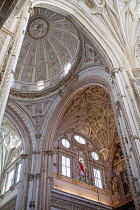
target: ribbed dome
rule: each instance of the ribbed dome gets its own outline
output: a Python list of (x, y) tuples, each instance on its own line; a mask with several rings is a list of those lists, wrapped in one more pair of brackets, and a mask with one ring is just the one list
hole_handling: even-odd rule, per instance
[(34, 14), (29, 20), (24, 40), (21, 49), (16, 69), (15, 78), (15, 88), (26, 90), (36, 90), (36, 83), (41, 80), (45, 81), (45, 87), (52, 85), (56, 83), (65, 75), (64, 70), (68, 63), (72, 65), (75, 63), (77, 56), (76, 56), (79, 50), (79, 40), (77, 31), (74, 25), (65, 17), (59, 14), (44, 8), (34, 8)]

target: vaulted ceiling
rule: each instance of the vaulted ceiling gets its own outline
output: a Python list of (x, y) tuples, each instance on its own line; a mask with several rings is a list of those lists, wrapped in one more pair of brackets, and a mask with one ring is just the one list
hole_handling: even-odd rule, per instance
[(79, 50), (79, 39), (77, 30), (73, 24), (65, 17), (59, 14), (44, 8), (34, 8), (34, 15), (30, 17), (21, 50), (16, 69), (15, 80), (22, 83), (31, 84), (36, 84), (37, 81), (43, 80), (47, 82), (47, 86), (54, 84), (60, 80), (65, 74), (65, 70), (68, 64), (73, 65), (76, 60), (76, 56)]

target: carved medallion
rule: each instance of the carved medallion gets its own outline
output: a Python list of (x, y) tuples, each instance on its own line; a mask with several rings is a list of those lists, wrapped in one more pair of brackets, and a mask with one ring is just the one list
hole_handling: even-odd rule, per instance
[(29, 24), (28, 29), (29, 30), (27, 30), (30, 37), (34, 39), (41, 39), (45, 37), (48, 31), (49, 26), (47, 20), (42, 17), (37, 17), (33, 19), (32, 19)]

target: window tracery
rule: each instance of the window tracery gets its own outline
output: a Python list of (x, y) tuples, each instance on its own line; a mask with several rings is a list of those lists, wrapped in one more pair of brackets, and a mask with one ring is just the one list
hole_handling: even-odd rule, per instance
[(11, 190), (16, 186), (19, 181), (20, 177), (21, 165), (21, 159), (20, 157), (23, 151), (22, 148), (22, 143), (21, 138), (15, 126), (8, 117), (5, 116), (3, 120), (3, 122), (1, 128), (0, 143), (0, 158), (2, 161), (0, 167), (0, 182), (1, 194), (5, 194), (7, 191)]

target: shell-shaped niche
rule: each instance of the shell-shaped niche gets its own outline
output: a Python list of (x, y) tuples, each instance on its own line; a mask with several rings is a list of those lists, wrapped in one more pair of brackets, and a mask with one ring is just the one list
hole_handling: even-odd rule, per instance
[(49, 10), (45, 8), (34, 8), (34, 14), (29, 20), (23, 43), (21, 49), (18, 61), (16, 68), (14, 88), (20, 89), (24, 91), (32, 90), (30, 91), (36, 90), (36, 85), (38, 81), (44, 81), (45, 87), (58, 83), (63, 76), (67, 73), (66, 69), (69, 64), (69, 68), (75, 64), (79, 50), (80, 43), (77, 30), (75, 26), (70, 22), (68, 18), (53, 11)]

